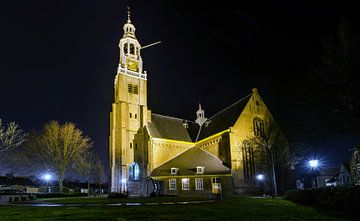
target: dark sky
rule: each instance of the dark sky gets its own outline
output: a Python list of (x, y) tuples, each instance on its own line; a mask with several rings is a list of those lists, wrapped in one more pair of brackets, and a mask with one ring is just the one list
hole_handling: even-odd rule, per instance
[[(68, 121), (73, 122), (95, 141), (95, 148), (107, 164), (109, 124), (109, 114), (113, 97), (113, 84), (119, 57), (118, 42), (122, 35), (122, 27), (126, 19), (126, 6), (130, 5), (132, 9), (132, 20), (137, 29), (136, 34), (142, 46), (160, 40), (161, 44), (142, 51), (144, 67), (148, 74), (148, 106), (154, 112), (194, 120), (198, 104), (200, 101), (208, 117), (251, 92), (251, 88), (257, 87), (265, 102), (278, 120), (291, 127), (291, 118), (296, 118), (285, 98), (293, 83), (307, 71), (308, 63), (321, 54), (321, 37), (335, 33), (339, 21), (344, 18), (357, 25), (359, 21), (357, 6), (343, 1), (333, 4), (326, 1), (265, 1), (213, 1), (154, 1), (86, 0), (52, 1), (13, 1), (0, 2), (0, 118), (6, 121), (17, 121), (25, 130), (38, 129), (49, 120)], [(330, 163), (337, 163), (347, 156), (342, 148), (342, 157), (336, 157), (338, 153), (333, 151), (345, 146), (352, 146), (356, 141), (350, 134), (346, 138), (340, 137), (314, 142), (321, 149), (327, 149)]]

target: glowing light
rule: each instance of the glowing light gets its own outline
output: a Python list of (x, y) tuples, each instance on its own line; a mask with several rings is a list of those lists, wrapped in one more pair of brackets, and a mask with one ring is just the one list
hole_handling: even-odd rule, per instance
[(260, 174), (256, 176), (256, 179), (261, 181), (262, 180), (264, 179), (264, 175), (262, 174)]
[(122, 183), (126, 183), (126, 179), (124, 177), (121, 181)]
[(309, 166), (312, 168), (317, 168), (319, 163), (318, 160), (310, 160), (309, 162)]
[(50, 181), (52, 177), (51, 176), (50, 174), (45, 174), (44, 173), (43, 178), (45, 181)]

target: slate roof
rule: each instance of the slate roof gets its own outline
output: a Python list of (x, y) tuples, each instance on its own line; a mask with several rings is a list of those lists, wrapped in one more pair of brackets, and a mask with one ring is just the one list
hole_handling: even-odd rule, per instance
[(197, 140), (198, 141), (210, 136), (227, 129), (234, 125), (248, 102), (252, 94), (250, 94), (245, 97), (239, 100), (233, 104), (228, 107), (217, 113), (207, 120), (208, 124), (205, 123), (201, 126)]
[(178, 175), (196, 175), (196, 167), (199, 166), (205, 167), (204, 174), (230, 174), (230, 168), (226, 167), (220, 159), (213, 155), (197, 147), (193, 147), (167, 162), (156, 168), (152, 171), (151, 176), (165, 176), (170, 175), (171, 168), (179, 168)]
[[(152, 137), (167, 139), (177, 140), (182, 141), (192, 142), (196, 139), (197, 132), (199, 129), (199, 125), (194, 122), (181, 119), (173, 117), (166, 116), (152, 113), (151, 117), (151, 121), (147, 127), (149, 132)], [(184, 127), (184, 122), (187, 122), (188, 128)]]
[[(252, 94), (250, 94), (243, 98), (226, 108), (217, 113), (207, 120), (207, 123), (204, 123), (201, 127), (193, 121), (152, 113), (151, 120), (147, 127), (149, 132), (152, 137), (159, 138), (175, 140), (191, 142), (195, 142), (203, 139), (210, 136), (227, 129), (234, 125), (239, 117)], [(184, 122), (187, 122), (188, 128), (184, 128)]]

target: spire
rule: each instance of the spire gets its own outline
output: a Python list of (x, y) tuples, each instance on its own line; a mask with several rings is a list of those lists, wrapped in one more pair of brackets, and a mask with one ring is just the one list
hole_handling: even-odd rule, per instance
[(127, 23), (131, 23), (130, 15), (131, 15), (130, 7), (128, 5), (127, 7), (127, 14), (128, 18), (127, 19)]
[(205, 113), (201, 106), (201, 103), (199, 103), (199, 108), (196, 113), (197, 117), (198, 118), (194, 121), (197, 123), (201, 126), (207, 119), (206, 117), (205, 119)]

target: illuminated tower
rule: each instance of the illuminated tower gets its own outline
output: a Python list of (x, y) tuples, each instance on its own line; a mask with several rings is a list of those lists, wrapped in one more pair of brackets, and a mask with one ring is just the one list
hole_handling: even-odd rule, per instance
[(135, 35), (135, 26), (131, 23), (130, 14), (129, 9), (127, 21), (123, 27), (124, 34), (119, 43), (120, 55), (119, 64), (114, 84), (114, 101), (110, 115), (110, 126), (109, 149), (111, 176), (111, 192), (122, 192), (127, 191), (127, 185), (129, 178), (130, 167), (134, 162), (134, 149), (137, 149), (137, 144), (134, 140), (135, 134), (145, 125), (147, 113), (147, 74), (143, 70), (142, 63), (142, 59), (140, 54), (141, 46)]

